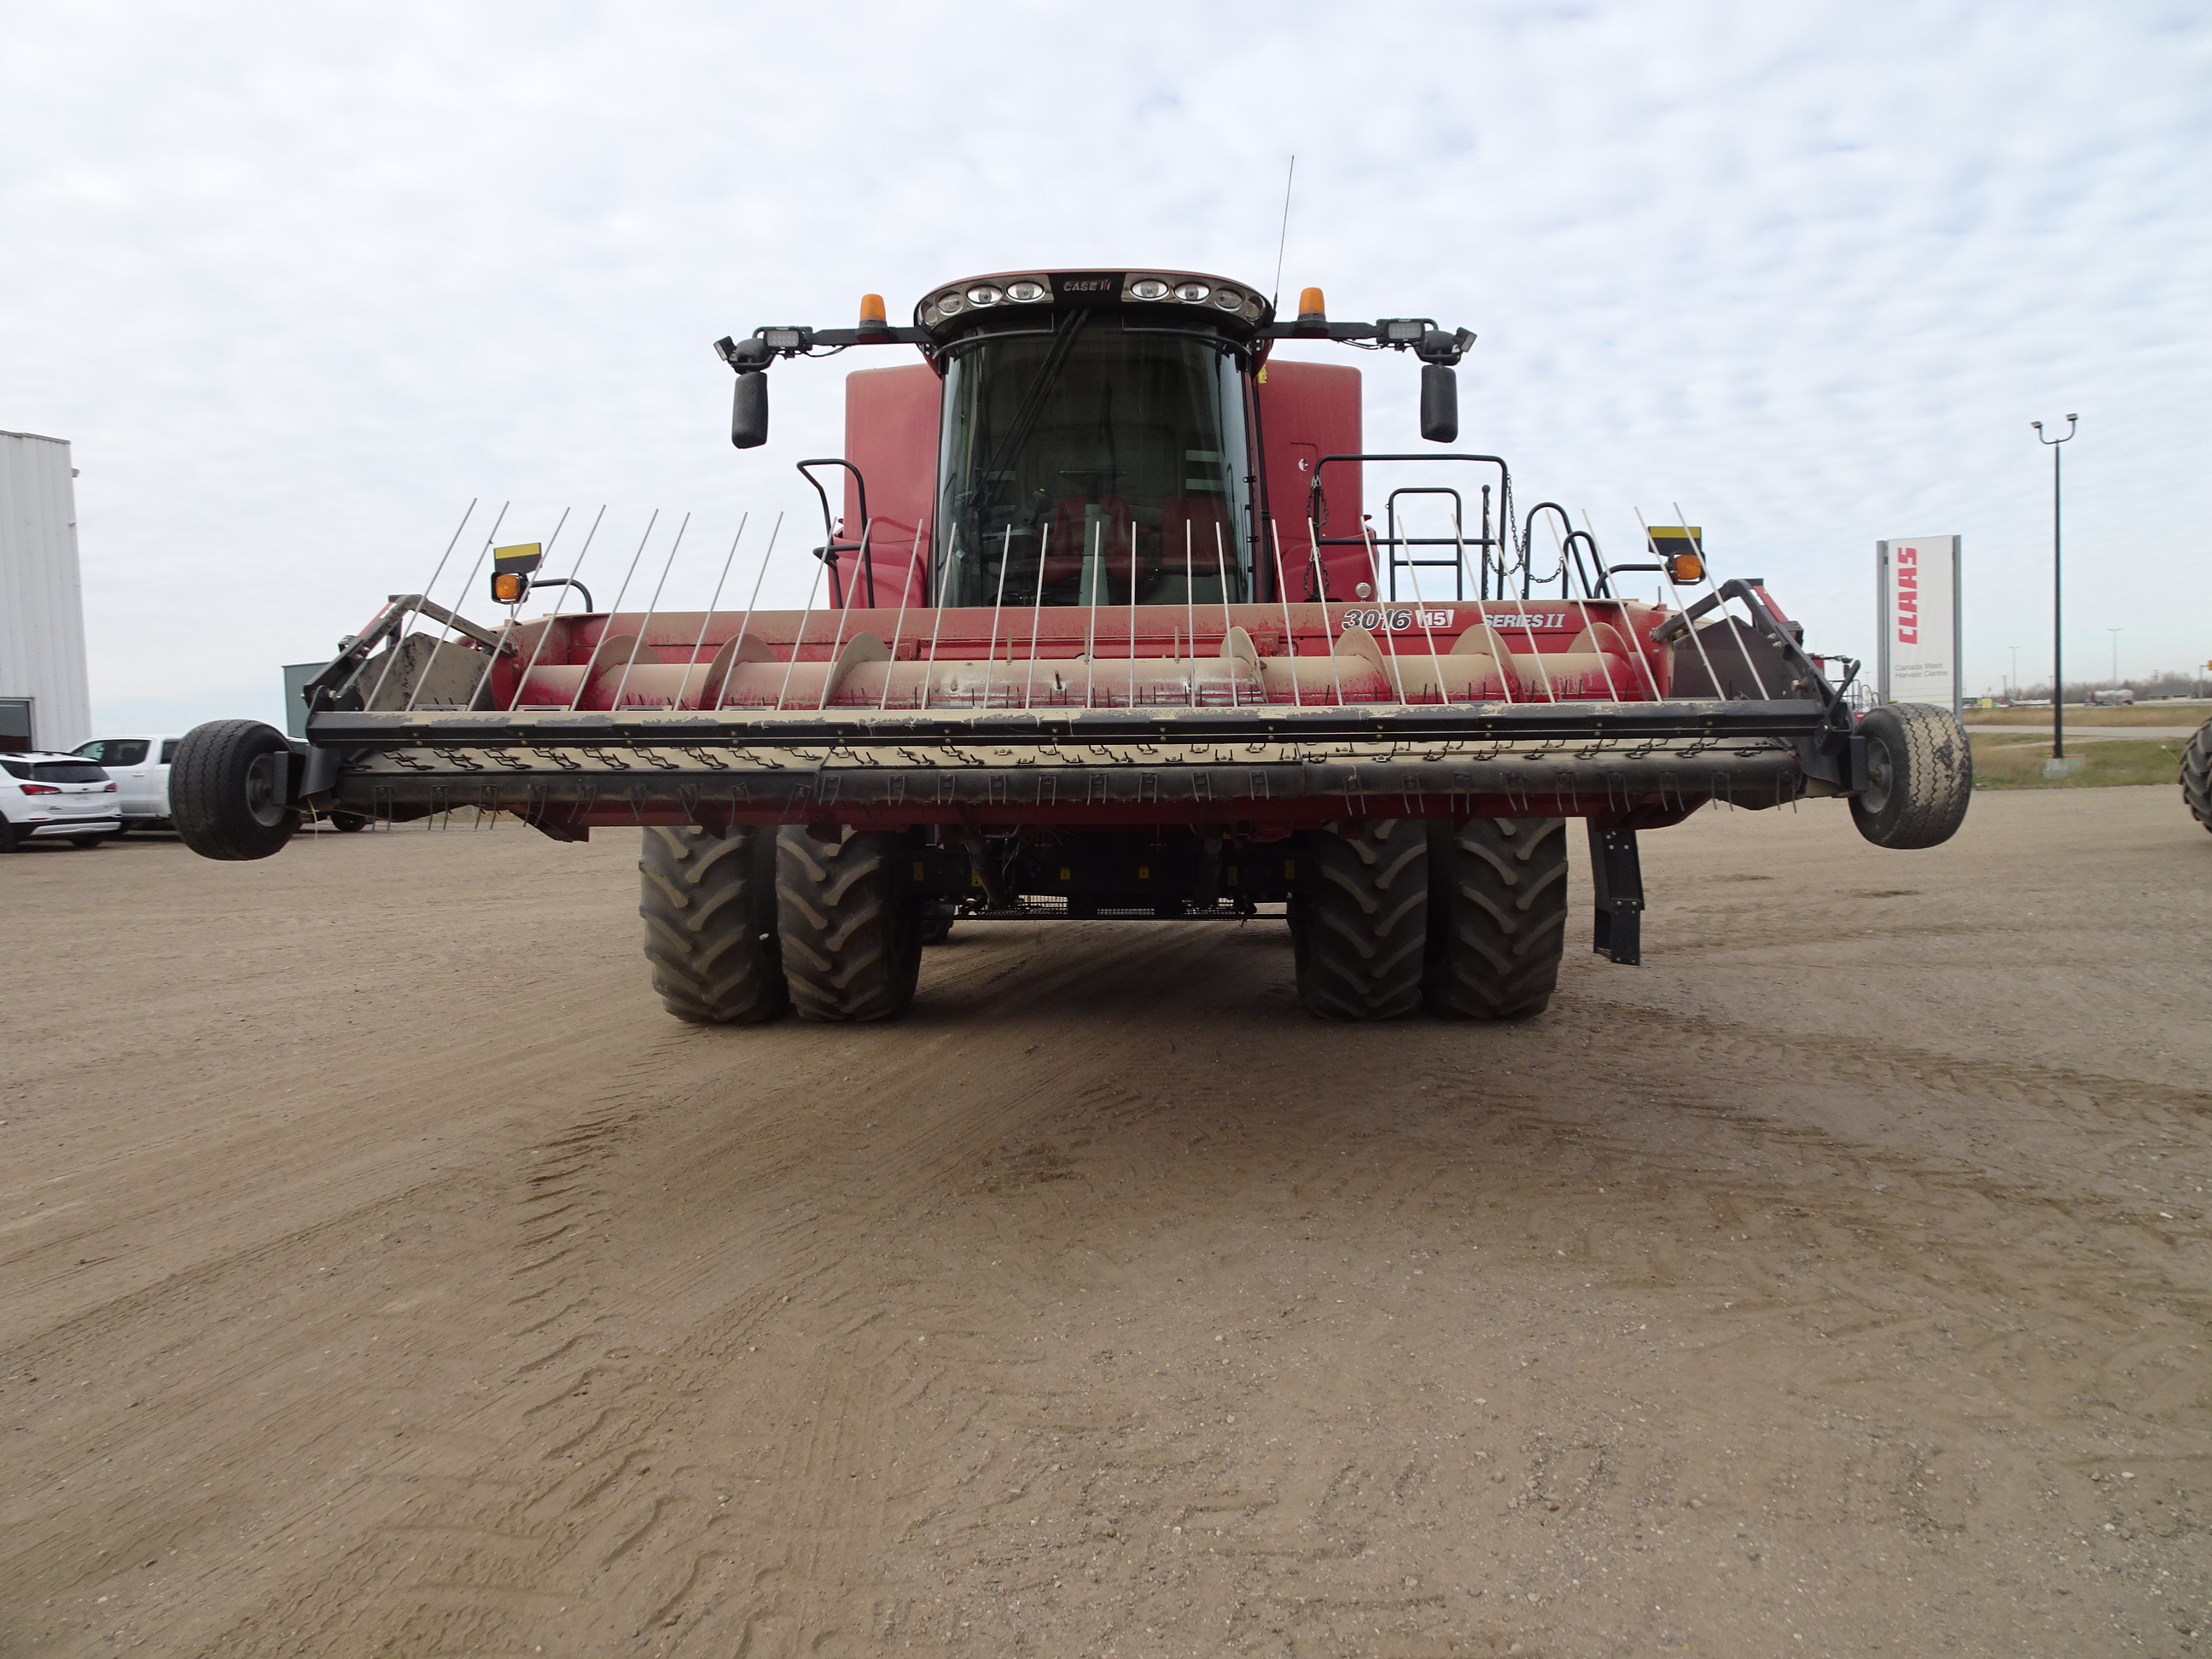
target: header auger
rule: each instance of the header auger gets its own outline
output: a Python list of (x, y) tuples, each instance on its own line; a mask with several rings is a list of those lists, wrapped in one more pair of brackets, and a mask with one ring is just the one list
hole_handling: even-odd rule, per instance
[[(1516, 514), (1506, 463), (1488, 453), (1364, 454), (1357, 370), (1270, 356), (1285, 338), (1409, 352), (1420, 362), (1422, 436), (1456, 441), (1455, 367), (1474, 337), (1418, 318), (1332, 323), (1314, 289), (1288, 324), (1248, 283), (1165, 270), (1002, 273), (933, 289), (899, 329), (871, 295), (853, 330), (768, 327), (716, 348), (736, 374), (732, 441), (767, 441), (769, 372), (779, 362), (874, 344), (919, 347), (922, 362), (848, 375), (845, 454), (798, 464), (822, 495), (825, 531), (806, 609), (668, 609), (592, 608), (577, 572), (549, 579), (537, 544), (490, 548), (495, 620), (475, 622), (430, 591), (392, 599), (310, 686), (305, 744), (247, 721), (200, 727), (179, 751), (175, 817), (189, 845), (212, 858), (267, 857), (310, 811), (401, 821), (466, 808), (513, 815), (559, 841), (641, 827), (647, 957), (669, 1011), (700, 1023), (890, 1018), (908, 1006), (921, 946), (961, 918), (1236, 919), (1285, 904), (1304, 1005), (1327, 1018), (1522, 1018), (1546, 1006), (1567, 931), (1566, 819), (1586, 820), (1596, 883), (1595, 949), (1619, 963), (1639, 960), (1638, 831), (1674, 824), (1715, 799), (1751, 808), (1842, 795), (1868, 837), (1888, 847), (1933, 846), (1957, 829), (1972, 787), (1965, 736), (1948, 713), (1901, 705), (1855, 717), (1760, 581), (1711, 581), (1694, 527), (1651, 529), (1642, 562), (1616, 566), (1551, 502)], [(1380, 532), (1361, 508), (1364, 466), (1431, 462), (1442, 482), (1390, 491)], [(1616, 586), (1622, 572), (1654, 574), (1674, 601), (1644, 603)], [(1407, 515), (1426, 507), (1449, 533), (1412, 535)], [(555, 589), (550, 613), (521, 617), (533, 586)], [(843, 518), (832, 515), (824, 473), (842, 479)]]

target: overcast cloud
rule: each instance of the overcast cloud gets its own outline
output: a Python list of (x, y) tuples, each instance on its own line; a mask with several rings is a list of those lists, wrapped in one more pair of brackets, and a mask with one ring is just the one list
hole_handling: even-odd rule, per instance
[[(775, 320), (846, 325), (864, 289), (888, 295), (896, 319), (945, 278), (1004, 267), (1150, 263), (1271, 280), (1285, 162), (1299, 156), (1283, 289), (1321, 284), (1338, 317), (1425, 313), (1481, 336), (1462, 373), (1463, 438), (1511, 459), (1524, 502), (1551, 495), (1587, 513), (1617, 558), (1680, 501), (1726, 573), (1763, 575), (1830, 649), (1869, 650), (1874, 539), (1955, 532), (1967, 538), (1967, 665), (1973, 690), (2049, 664), (2049, 466), (2027, 422), (2083, 416), (2067, 457), (2070, 665), (2102, 672), (2118, 625), (2124, 672), (2202, 664), (2212, 653), (2205, 489), (2212, 258), (2212, 36), (2203, 8), (2146, 5), (1206, 5), (1174, 8), (323, 3), (9, 5), (0, 61), (0, 424), (74, 441), (95, 702), (102, 724), (278, 714), (276, 664), (322, 656), (387, 592), (419, 586), (467, 501), (514, 501), (501, 539), (543, 536), (563, 506), (610, 511), (599, 560), (618, 570), (650, 510), (691, 514), (708, 580), (740, 513), (812, 512), (789, 460), (839, 450), (842, 372), (862, 358), (778, 369), (774, 446), (740, 456), (726, 445), (728, 379), (708, 343)], [(1364, 356), (1370, 447), (1413, 448), (1411, 362)], [(811, 567), (801, 520), (770, 591), (796, 603)]]

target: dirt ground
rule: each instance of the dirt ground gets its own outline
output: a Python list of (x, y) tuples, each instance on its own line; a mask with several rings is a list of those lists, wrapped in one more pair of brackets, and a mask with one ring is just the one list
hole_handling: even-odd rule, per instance
[(894, 1027), (696, 1030), (661, 1015), (636, 951), (633, 834), (563, 848), (514, 827), (304, 838), (266, 864), (216, 866), (154, 840), (0, 859), (0, 1655), (2169, 1655), (2212, 1650), (2212, 1265), (2205, 1223), (2212, 1169), (2212, 843), (2168, 787), (1981, 796), (1951, 847), (1903, 854), (1863, 844), (1840, 806), (1700, 817), (1647, 838), (1647, 966), (1592, 958), (1581, 913), (1553, 1009), (1527, 1025), (1327, 1027), (1297, 1011), (1280, 923), (970, 926), (928, 957), (915, 1016)]

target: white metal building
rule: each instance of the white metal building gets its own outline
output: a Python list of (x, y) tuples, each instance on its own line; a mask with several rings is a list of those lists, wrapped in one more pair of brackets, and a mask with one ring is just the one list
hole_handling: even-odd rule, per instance
[(70, 453), (68, 441), (33, 434), (0, 432), (0, 750), (67, 750), (91, 738), (88, 679)]

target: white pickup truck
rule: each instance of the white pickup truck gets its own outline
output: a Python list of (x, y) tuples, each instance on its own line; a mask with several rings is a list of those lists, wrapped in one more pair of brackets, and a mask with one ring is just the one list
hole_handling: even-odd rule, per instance
[(179, 734), (153, 734), (97, 738), (80, 745), (71, 752), (102, 767), (117, 785), (117, 803), (124, 830), (170, 826), (169, 772)]

